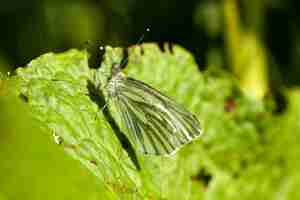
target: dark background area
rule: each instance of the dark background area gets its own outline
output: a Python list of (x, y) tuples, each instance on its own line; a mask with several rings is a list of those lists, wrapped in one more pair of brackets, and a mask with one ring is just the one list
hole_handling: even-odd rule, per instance
[[(50, 51), (62, 51), (71, 48), (84, 48), (88, 45), (93, 52), (99, 51), (95, 48), (101, 45), (123, 46), (127, 47), (136, 43), (142, 34), (146, 33), (142, 42), (158, 42), (160, 46), (164, 42), (171, 42), (181, 45), (193, 53), (201, 69), (206, 68), (210, 63), (209, 59), (217, 60), (219, 67), (231, 69), (227, 56), (226, 41), (224, 23), (223, 3), (227, 1), (189, 0), (191, 1), (169, 0), (162, 1), (156, 0), (149, 1), (139, 0), (107, 0), (101, 1), (91, 0), (59, 1), (47, 0), (39, 1), (35, 0), (23, 1), (12, 0), (2, 2), (0, 10), (1, 29), (0, 36), (0, 71), (11, 71), (19, 66), (23, 66), (35, 57)], [(300, 81), (299, 55), (300, 57), (299, 16), (296, 12), (300, 9), (295, 1), (264, 0), (245, 1), (236, 1), (239, 10), (241, 26), (245, 29), (253, 31), (262, 42), (267, 54), (269, 72), (273, 80), (287, 86), (299, 85)], [(213, 51), (217, 58), (208, 56)], [(145, 33), (148, 26), (152, 31)]]

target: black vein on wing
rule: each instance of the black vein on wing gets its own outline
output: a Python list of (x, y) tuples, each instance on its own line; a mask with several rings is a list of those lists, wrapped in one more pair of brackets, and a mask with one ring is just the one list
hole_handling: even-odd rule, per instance
[[(188, 132), (190, 137), (193, 138), (198, 135), (200, 134), (200, 133), (199, 129), (200, 125), (197, 119), (191, 114), (190, 113), (181, 111), (174, 106), (173, 105), (169, 105), (158, 100), (156, 98), (157, 103), (158, 103), (166, 109), (166, 110), (171, 113), (167, 113), (161, 110), (158, 110), (157, 107), (156, 107), (152, 105), (146, 101), (142, 102), (137, 100), (135, 100), (127, 94), (133, 94), (137, 99), (140, 98), (144, 99), (141, 94), (139, 95), (136, 91), (127, 89), (121, 94), (125, 95), (137, 104), (142, 104), (145, 106), (151, 106), (151, 109), (156, 109), (157, 112), (162, 112), (166, 115), (171, 115), (177, 119), (177, 121), (180, 121), (181, 125), (183, 125), (185, 130)], [(176, 126), (175, 120), (173, 120), (175, 124), (172, 124)], [(176, 106), (179, 107), (179, 105)]]
[[(129, 130), (133, 131), (137, 138), (141, 140), (142, 147), (146, 153), (151, 153), (147, 146), (144, 145), (146, 136), (150, 140), (151, 146), (154, 150), (155, 154), (170, 153), (175, 150), (180, 146), (188, 142), (189, 140), (184, 131), (188, 131), (188, 127), (183, 123), (182, 124), (183, 127), (177, 128), (175, 132), (173, 131), (176, 126), (174, 123), (178, 123), (176, 121), (171, 119), (168, 112), (166, 113), (155, 106), (141, 101), (137, 101), (128, 96), (124, 96), (118, 99), (124, 104), (122, 109), (127, 116), (124, 116), (125, 124)], [(147, 119), (147, 123), (143, 122), (138, 116), (142, 114)], [(163, 148), (163, 152), (161, 152), (157, 149), (157, 145)], [(133, 129), (132, 124), (136, 124)]]
[[(165, 150), (167, 152), (168, 152), (168, 148), (164, 148), (164, 144), (156, 132), (156, 130), (147, 123), (142, 121), (140, 117), (139, 118), (137, 112), (144, 114), (140, 106), (139, 108), (138, 105), (134, 104), (129, 98), (125, 97), (119, 97), (120, 103), (121, 101), (124, 106), (122, 109), (126, 110), (126, 113), (130, 113), (123, 119), (126, 119), (125, 126), (127, 126), (127, 128), (128, 129), (134, 133), (135, 137), (139, 139), (138, 141), (142, 146), (142, 150), (146, 153), (153, 153), (149, 148), (149, 147), (145, 145), (146, 144), (146, 139), (148, 139), (151, 145), (151, 147), (155, 152), (155, 154), (159, 154), (161, 153), (157, 148), (157, 142), (154, 142), (158, 141)], [(132, 128), (132, 126), (127, 125), (134, 124), (134, 128)], [(157, 139), (155, 140), (154, 141), (153, 135)]]
[[(139, 92), (147, 93), (150, 94), (155, 97), (163, 104), (165, 104), (169, 106), (167, 107), (172, 107), (176, 112), (189, 118), (190, 118), (195, 121), (199, 124), (199, 123), (196, 117), (188, 111), (182, 106), (177, 103), (172, 99), (166, 96), (154, 88), (141, 81), (129, 77), (124, 80), (124, 85), (128, 87), (125, 88), (131, 88), (130, 92), (133, 93), (132, 88), (135, 88), (139, 90)], [(137, 93), (139, 97), (139, 93), (135, 92), (136, 95)]]
[[(145, 116), (149, 116), (147, 118), (148, 121), (153, 122), (151, 121), (156, 121), (161, 127), (165, 128), (166, 132), (168, 132), (168, 136), (164, 135), (164, 139), (170, 141), (167, 139), (169, 135), (177, 137), (178, 140), (181, 144), (182, 142), (173, 131), (175, 127), (174, 123), (176, 122), (170, 118), (169, 113), (166, 113), (162, 110), (157, 107), (157, 106), (149, 104), (145, 102), (136, 101), (130, 97), (127, 96), (126, 99), (128, 99), (134, 106), (136, 108), (140, 107), (141, 112), (143, 112)], [(187, 142), (188, 140), (189, 139), (185, 136), (187, 135), (183, 135), (185, 138)], [(169, 142), (171, 146), (173, 144)]]
[(126, 101), (125, 101), (120, 97), (118, 95), (118, 101), (116, 101), (117, 106), (119, 107), (119, 111), (121, 114), (121, 119), (124, 120), (123, 122), (128, 131), (132, 131), (134, 136), (141, 145), (143, 150), (144, 149), (145, 149), (144, 143), (144, 139), (140, 129), (138, 125), (137, 126), (137, 121), (139, 120), (135, 114), (129, 107)]

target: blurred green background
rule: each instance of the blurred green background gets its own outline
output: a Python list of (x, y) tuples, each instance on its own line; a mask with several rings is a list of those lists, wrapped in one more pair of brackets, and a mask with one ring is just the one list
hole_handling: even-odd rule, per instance
[[(24, 65), (39, 55), (49, 52), (58, 52), (73, 48), (88, 48), (92, 54), (91, 65), (98, 66), (97, 61), (92, 59), (100, 55), (99, 46), (109, 45), (126, 47), (136, 44), (140, 37), (145, 34), (144, 42), (157, 42), (163, 50), (163, 42), (176, 43), (191, 51), (201, 70), (209, 68), (224, 69), (235, 76), (245, 94), (257, 100), (264, 100), (271, 96), (275, 98), (276, 110), (276, 115), (284, 113), (286, 106), (286, 93), (281, 91), (291, 87), (297, 87), (300, 83), (300, 70), (299, 66), (300, 58), (300, 18), (297, 12), (299, 8), (297, 1), (287, 0), (239, 0), (192, 0), (188, 1), (172, 0), (154, 0), (150, 1), (138, 0), (105, 0), (101, 1), (93, 0), (33, 0), (23, 1), (12, 0), (3, 2), (0, 8), (1, 29), (0, 34), (0, 72), (6, 73)], [(27, 115), (28, 111), (10, 97), (0, 99), (0, 156), (5, 161), (0, 163), (0, 200), (17, 199), (21, 194), (26, 199), (39, 199), (42, 195), (50, 199), (67, 199), (75, 196), (87, 199), (99, 199), (97, 195), (101, 186), (94, 182), (91, 174), (78, 162), (64, 155), (62, 149), (58, 149), (49, 139)], [(4, 82), (0, 82), (0, 96), (5, 96), (5, 91), (2, 90)], [(42, 148), (31, 145), (31, 141), (39, 141)], [(299, 100), (298, 94), (289, 98)], [(75, 166), (71, 168), (64, 169), (63, 166)], [(27, 184), (27, 179), (31, 179), (31, 185)], [(146, 28), (150, 28), (151, 32), (146, 32)], [(45, 151), (36, 152), (37, 148)], [(56, 161), (60, 161), (58, 169)], [(44, 182), (46, 176), (48, 183)]]
[[(2, 2), (0, 10), (1, 29), (0, 36), (0, 71), (12, 70), (18, 66), (22, 66), (35, 57), (50, 51), (59, 51), (71, 48), (86, 48), (86, 42), (90, 41), (90, 46), (95, 47), (101, 45), (126, 46), (135, 44), (138, 39), (145, 31), (147, 27), (151, 27), (151, 32), (146, 34), (144, 41), (165, 42), (173, 42), (179, 44), (193, 52), (200, 67), (204, 68), (212, 64), (229, 69), (233, 68), (231, 60), (230, 40), (227, 35), (242, 30), (242, 36), (253, 34), (255, 39), (264, 50), (268, 61), (269, 72), (274, 80), (287, 85), (300, 84), (299, 71), (299, 60), (300, 48), (299, 29), (300, 17), (296, 14), (299, 9), (297, 1), (287, 0), (255, 0), (251, 1), (243, 0), (239, 1), (223, 0), (191, 0), (187, 1), (173, 0), (162, 1), (158, 0), (147, 1), (143, 0), (59, 0), (33, 0), (25, 1), (11, 0)], [(237, 9), (225, 9), (227, 3), (236, 5)], [(230, 27), (229, 23), (234, 23), (238, 22), (235, 27)], [(237, 48), (242, 48), (244, 42), (240, 42)], [(248, 41), (249, 48), (253, 45)], [(229, 15), (233, 15), (231, 19)]]

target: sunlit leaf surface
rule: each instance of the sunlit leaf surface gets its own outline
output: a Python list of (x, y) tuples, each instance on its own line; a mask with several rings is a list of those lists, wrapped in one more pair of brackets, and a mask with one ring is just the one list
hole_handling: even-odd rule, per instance
[[(191, 54), (179, 46), (165, 46), (163, 51), (153, 43), (128, 48), (128, 63), (124, 70), (129, 76), (142, 81), (174, 99), (196, 115), (200, 121), (204, 130), (203, 136), (183, 148), (172, 157), (146, 156), (136, 151), (139, 169), (129, 153), (122, 146), (116, 134), (116, 130), (111, 127), (107, 118), (92, 99), (88, 90), (88, 80), (97, 85), (105, 85), (112, 66), (121, 62), (123, 55), (123, 49), (107, 47), (101, 67), (97, 69), (88, 68), (88, 56), (85, 51), (71, 50), (59, 54), (49, 53), (32, 60), (25, 68), (19, 68), (16, 75), (11, 77), (9, 83), (17, 85), (16, 89), (8, 88), (18, 100), (38, 122), (38, 128), (42, 130), (40, 134), (46, 134), (56, 149), (64, 149), (63, 157), (72, 157), (94, 176), (97, 187), (91, 185), (89, 188), (96, 188), (93, 197), (86, 195), (90, 200), (100, 196), (105, 199), (253, 199), (253, 195), (259, 199), (277, 199), (293, 196), (299, 183), (297, 172), (297, 142), (293, 138), (299, 136), (297, 124), (299, 105), (299, 91), (289, 92), (291, 107), (283, 117), (274, 117), (264, 104), (247, 98), (239, 91), (236, 80), (223, 71), (211, 70), (200, 72)], [(52, 159), (56, 166), (63, 165), (62, 169), (73, 169), (73, 164)], [(112, 118), (119, 124), (119, 113), (110, 105)], [(32, 146), (41, 151), (48, 147), (36, 144), (36, 139), (30, 139)], [(0, 190), (0, 196), (10, 196), (9, 190)], [(51, 187), (52, 183), (48, 184), (45, 176), (45, 187)], [(25, 132), (19, 132), (20, 138), (24, 138)], [(81, 198), (70, 193), (73, 199)], [(86, 193), (92, 194), (91, 189)]]

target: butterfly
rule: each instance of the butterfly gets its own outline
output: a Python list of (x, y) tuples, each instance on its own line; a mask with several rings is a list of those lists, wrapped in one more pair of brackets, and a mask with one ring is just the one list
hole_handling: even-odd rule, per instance
[(108, 98), (109, 103), (115, 107), (120, 116), (121, 122), (133, 140), (139, 150), (145, 154), (160, 155), (173, 155), (178, 149), (191, 141), (201, 135), (201, 129), (200, 124), (196, 117), (180, 105), (173, 100), (147, 84), (143, 82), (130, 77), (125, 76), (120, 68), (120, 65), (114, 65), (111, 69), (111, 74), (107, 80), (107, 83), (105, 88)]

